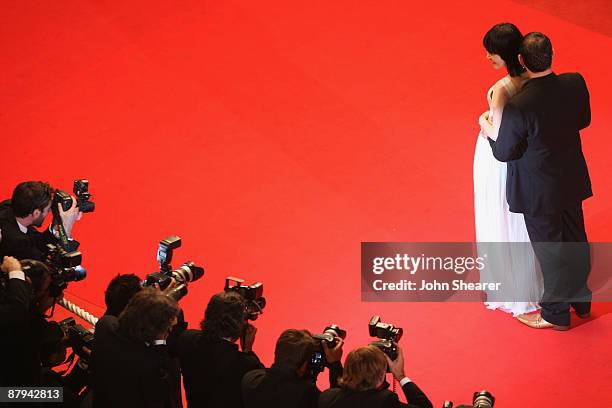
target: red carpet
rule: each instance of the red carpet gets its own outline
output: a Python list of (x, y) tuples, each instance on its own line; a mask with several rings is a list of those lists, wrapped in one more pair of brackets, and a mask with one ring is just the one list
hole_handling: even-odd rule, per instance
[(583, 143), (596, 195), (585, 203), (586, 224), (591, 241), (612, 240), (610, 133), (612, 126), (610, 13), (604, 1), (586, 1), (561, 11), (544, 1), (483, 1), (452, 3), (317, 1), (301, 4), (279, 1), (167, 2), (107, 1), (5, 2), (0, 6), (0, 134), (2, 138), (1, 197), (8, 197), (17, 182), (37, 178), (70, 190), (74, 178), (89, 177), (98, 208), (75, 227), (89, 275), (86, 281), (71, 285), (66, 296), (99, 315), (103, 310), (103, 289), (114, 274), (132, 272), (142, 276), (156, 269), (155, 254), (159, 239), (175, 233), (184, 239), (174, 264), (189, 258), (205, 265), (206, 276), (192, 286), (182, 305), (192, 326), (197, 326), (210, 295), (221, 290), (227, 274), (264, 282), (268, 306), (258, 324), (257, 353), (269, 365), (276, 337), (288, 326), (319, 331), (332, 322), (348, 328), (347, 351), (369, 341), (366, 324), (373, 313), (404, 328), (407, 374), (425, 390), (437, 408), (446, 399), (467, 403), (474, 391), (487, 388), (497, 397), (497, 407), (611, 406), (612, 304), (594, 304), (593, 317), (567, 332), (532, 331), (501, 312), (492, 312), (475, 303), (360, 303), (359, 249), (361, 241), (473, 241), (472, 162), (479, 114), (486, 109), (485, 91), (502, 73), (491, 70), (481, 44), (483, 34), (495, 23), (511, 20), (524, 31), (544, 31), (552, 38), (556, 54), (555, 71), (581, 71), (591, 90), (593, 124), (583, 133)]

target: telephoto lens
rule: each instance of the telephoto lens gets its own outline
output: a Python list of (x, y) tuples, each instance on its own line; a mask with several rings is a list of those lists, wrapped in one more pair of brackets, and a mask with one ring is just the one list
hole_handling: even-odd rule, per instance
[(86, 270), (83, 266), (79, 265), (71, 268), (64, 268), (59, 272), (63, 278), (66, 282), (75, 281), (80, 281), (86, 278), (87, 272), (86, 274)]
[(197, 266), (193, 261), (187, 261), (180, 267), (172, 272), (172, 276), (174, 277), (177, 282), (184, 283), (191, 282), (195, 281), (199, 279), (204, 275), (204, 271), (203, 267)]
[(188, 293), (187, 285), (183, 283), (182, 283), (173, 288), (171, 291), (165, 295), (173, 299), (178, 302)]
[(475, 392), (473, 398), (473, 406), (476, 408), (492, 408), (494, 405), (495, 399), (493, 395), (489, 392), (485, 390), (479, 392)]

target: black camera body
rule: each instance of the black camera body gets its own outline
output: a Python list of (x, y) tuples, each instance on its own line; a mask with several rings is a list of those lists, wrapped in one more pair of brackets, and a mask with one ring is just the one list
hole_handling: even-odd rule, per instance
[(93, 212), (95, 209), (95, 203), (90, 200), (92, 196), (89, 192), (88, 188), (89, 184), (89, 181), (85, 179), (80, 179), (74, 181), (73, 191), (77, 199), (77, 206), (81, 212), (86, 213)]
[(392, 361), (398, 358), (397, 344), (403, 335), (403, 329), (387, 323), (382, 323), (380, 316), (375, 315), (371, 319), (368, 326), (370, 336), (380, 339), (369, 344), (376, 346), (382, 350)]
[[(486, 390), (483, 390), (479, 392), (475, 392), (473, 396), (472, 405), (475, 408), (494, 408), (495, 398), (491, 393)], [(443, 408), (453, 408), (453, 403), (448, 400), (444, 402)]]
[(59, 246), (47, 244), (47, 256), (44, 261), (51, 272), (51, 283), (49, 288), (51, 296), (57, 297), (67, 288), (68, 282), (84, 280), (86, 276), (86, 270), (81, 266), (82, 258), (82, 254), (77, 251), (68, 252)]
[[(74, 180), (73, 191), (76, 198), (76, 205), (82, 213), (86, 213), (93, 212), (95, 208), (95, 203), (90, 200), (92, 196), (88, 189), (89, 181), (85, 179)], [(71, 195), (62, 190), (56, 189), (54, 197), (54, 206), (61, 204), (63, 210), (66, 211), (71, 208), (73, 201)]]
[(187, 284), (201, 278), (204, 274), (204, 268), (195, 264), (194, 262), (190, 261), (185, 262), (182, 266), (173, 271), (171, 264), (173, 254), (173, 250), (181, 246), (181, 239), (177, 236), (170, 236), (160, 241), (157, 253), (157, 259), (160, 265), (160, 271), (148, 275), (141, 285), (146, 286), (153, 286), (157, 284), (161, 290), (167, 289), (174, 277), (177, 284), (167, 295), (178, 301), (188, 293)]
[(93, 348), (94, 334), (92, 330), (87, 329), (83, 326), (77, 323), (73, 317), (69, 317), (59, 322), (60, 326), (67, 337), (66, 344), (69, 347), (81, 358), (86, 361), (87, 361), (89, 357), (88, 353), (84, 351), (84, 347), (91, 351)]
[(313, 334), (312, 336), (315, 341), (315, 349), (311, 357), (309, 367), (311, 378), (316, 379), (318, 375), (323, 371), (325, 367), (329, 367), (329, 363), (326, 358), (323, 348), (323, 342), (327, 343), (328, 348), (335, 348), (338, 342), (337, 338), (346, 339), (346, 331), (334, 324), (332, 324), (324, 329), (323, 333), (319, 334)]
[(236, 277), (226, 277), (224, 291), (228, 292), (233, 291), (238, 293), (246, 300), (246, 308), (247, 320), (255, 321), (263, 311), (266, 305), (266, 300), (263, 296), (263, 283), (259, 282), (252, 285), (243, 285), (244, 280)]

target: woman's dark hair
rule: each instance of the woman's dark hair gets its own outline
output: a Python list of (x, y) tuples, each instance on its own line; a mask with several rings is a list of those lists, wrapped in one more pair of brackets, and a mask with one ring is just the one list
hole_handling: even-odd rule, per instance
[(246, 322), (246, 307), (244, 298), (239, 293), (233, 292), (221, 292), (213, 296), (208, 303), (205, 313), (204, 319), (200, 325), (203, 331), (210, 336), (224, 338), (228, 338), (234, 341), (240, 337), (244, 329)]
[(483, 39), (483, 47), (491, 54), (497, 54), (504, 60), (508, 72), (510, 76), (518, 76), (526, 71), (520, 64), (518, 59), (519, 49), (522, 39), (522, 35), (520, 31), (514, 24), (508, 23), (502, 23), (494, 26), (486, 33)]
[(142, 289), (140, 278), (133, 274), (119, 274), (111, 280), (105, 292), (105, 302), (107, 309), (106, 314), (117, 316), (123, 311), (132, 297)]
[(289, 367), (295, 370), (301, 367), (305, 362), (309, 360), (315, 350), (315, 341), (308, 330), (287, 329), (283, 332), (277, 341), (275, 349), (275, 356), (274, 360), (275, 364), (279, 363)]
[(53, 190), (48, 183), (37, 181), (29, 181), (27, 182), (22, 182), (15, 187), (11, 200), (11, 206), (16, 217), (25, 217), (33, 212), (37, 209), (43, 211), (48, 204), (52, 197)]
[(179, 308), (177, 302), (173, 299), (152, 288), (144, 288), (133, 296), (126, 307), (119, 316), (119, 331), (128, 338), (137, 342), (143, 343), (145, 342), (150, 343), (158, 339), (166, 331), (170, 329), (174, 318), (178, 316)]

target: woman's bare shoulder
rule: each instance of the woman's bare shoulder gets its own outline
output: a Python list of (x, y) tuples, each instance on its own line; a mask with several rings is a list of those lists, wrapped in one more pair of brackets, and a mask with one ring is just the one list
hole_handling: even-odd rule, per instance
[(489, 96), (489, 100), (492, 105), (496, 105), (503, 104), (510, 98), (506, 85), (506, 81), (505, 77), (495, 83), (492, 87)]

